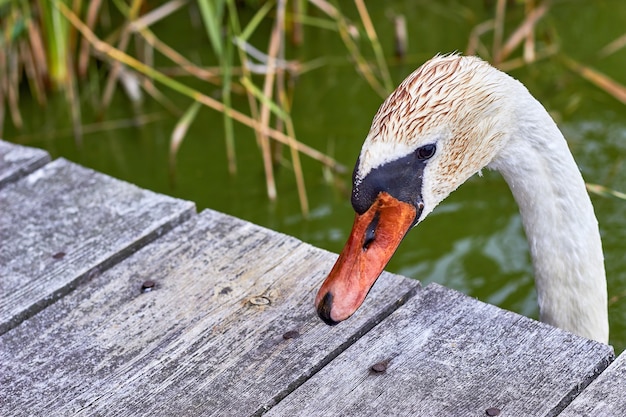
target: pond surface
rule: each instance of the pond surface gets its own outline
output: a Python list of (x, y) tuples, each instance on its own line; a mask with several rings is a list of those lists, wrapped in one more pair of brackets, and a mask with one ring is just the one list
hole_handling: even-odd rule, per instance
[[(179, 152), (176, 178), (172, 181), (168, 173), (169, 138), (177, 119), (149, 99), (137, 110), (119, 93), (103, 124), (96, 123), (90, 89), (81, 86), (85, 134), (79, 146), (71, 134), (68, 110), (63, 97), (55, 96), (44, 111), (24, 95), (22, 99), (25, 128), (20, 132), (7, 124), (4, 135), (6, 140), (46, 149), (55, 157), (62, 157), (149, 189), (196, 202), (198, 209), (212, 208), (296, 237), (334, 252), (340, 252), (352, 226), (353, 212), (349, 201), (350, 175), (331, 176), (318, 163), (302, 156), (311, 212), (308, 219), (303, 218), (298, 201), (294, 176), (288, 162), (277, 169), (278, 200), (271, 204), (266, 196), (262, 162), (252, 131), (236, 125), (237, 176), (228, 175), (221, 115), (204, 108), (191, 128)], [(517, 206), (499, 173), (485, 171), (483, 177), (474, 177), (456, 191), (404, 240), (387, 269), (429, 283), (433, 281), (513, 311), (536, 318), (538, 314), (531, 261)], [(333, 156), (351, 170), (381, 99), (357, 74), (336, 32), (306, 27), (303, 47), (289, 46), (289, 58), (308, 61), (324, 56), (324, 65), (299, 77), (294, 94), (293, 114), (298, 140)], [(626, 192), (626, 106), (565, 68), (558, 55), (510, 72), (524, 83), (554, 116), (567, 139), (586, 181)], [(493, 7), (484, 1), (427, 1), (367, 2), (386, 53), (395, 85), (436, 52), (465, 51), (469, 34), (475, 25), (493, 17)], [(559, 43), (560, 52), (600, 70), (626, 85), (626, 48), (605, 58), (598, 58), (597, 50), (625, 33), (626, 1), (589, 1), (557, 1), (538, 28), (537, 42)], [(603, 238), (610, 299), (611, 342), (619, 353), (626, 347), (626, 262), (624, 252), (626, 237), (626, 202), (617, 198), (592, 195)], [(196, 62), (206, 65), (214, 63), (202, 29), (188, 26), (188, 13), (184, 11), (152, 28), (157, 34)], [(401, 64), (392, 58), (392, 15), (400, 13), (407, 17), (409, 36), (409, 55)], [(270, 21), (257, 38), (250, 41), (261, 50), (266, 46)], [(182, 110), (191, 105), (188, 99), (162, 88)], [(184, 79), (211, 96), (219, 94), (218, 88)], [(520, 21), (521, 9), (511, 10), (509, 30)], [(234, 105), (245, 111), (247, 99), (236, 96)], [(358, 14), (346, 5), (344, 12), (358, 22)], [(113, 121), (126, 121), (127, 125), (113, 125)]]

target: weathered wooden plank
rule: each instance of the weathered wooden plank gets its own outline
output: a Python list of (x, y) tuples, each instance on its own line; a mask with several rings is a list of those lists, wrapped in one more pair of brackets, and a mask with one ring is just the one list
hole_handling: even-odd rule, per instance
[(48, 153), (39, 149), (21, 146), (0, 140), (0, 188), (7, 184), (16, 180), (30, 173), (44, 165), (50, 161), (50, 157)]
[[(384, 415), (403, 416), (484, 416), (489, 408), (501, 410), (501, 416), (554, 416), (568, 404), (572, 398), (610, 363), (613, 353), (609, 346), (583, 339), (552, 327), (478, 301), (437, 285), (429, 285), (388, 318), (340, 355), (330, 364), (288, 396), (269, 412), (266, 416), (375, 416)], [(373, 364), (386, 363), (386, 371), (378, 373), (372, 370)]]
[(626, 356), (622, 353), (606, 370), (583, 391), (558, 417), (579, 417), (583, 416), (596, 417), (600, 416), (605, 417), (622, 417), (626, 415), (626, 397), (624, 394), (626, 391)]
[(48, 164), (19, 181), (6, 185), (0, 192), (0, 205), (2, 212), (0, 219), (0, 241), (2, 245), (0, 257), (0, 335), (70, 291), (95, 271), (102, 270), (196, 213), (192, 203), (147, 191), (61, 159)]
[[(0, 391), (5, 397), (0, 403), (0, 415), (110, 415), (123, 416), (186, 415), (242, 416), (262, 413), (317, 371), (414, 293), (419, 286), (418, 282), (385, 273), (376, 284), (370, 297), (354, 317), (336, 327), (328, 327), (317, 318), (313, 306), (315, 292), (337, 256), (286, 236), (219, 213), (205, 211), (84, 285), (0, 338)], [(156, 282), (153, 292), (141, 293), (140, 287), (146, 279)]]

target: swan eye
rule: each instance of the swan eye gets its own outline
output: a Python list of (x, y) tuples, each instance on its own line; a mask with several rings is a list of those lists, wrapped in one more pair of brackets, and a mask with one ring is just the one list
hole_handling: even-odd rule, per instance
[(421, 160), (426, 160), (431, 158), (434, 154), (436, 150), (436, 148), (435, 144), (427, 144), (417, 149), (416, 152), (417, 158)]

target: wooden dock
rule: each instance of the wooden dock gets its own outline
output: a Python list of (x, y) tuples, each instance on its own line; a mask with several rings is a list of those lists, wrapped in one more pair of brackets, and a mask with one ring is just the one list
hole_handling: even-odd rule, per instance
[(626, 357), (614, 358), (612, 348), (492, 306), (435, 284), (422, 288), (417, 281), (385, 272), (356, 316), (338, 326), (328, 327), (318, 319), (312, 306), (315, 293), (337, 256), (290, 237), (208, 209), (197, 215), (193, 203), (157, 194), (60, 159), (51, 162), (45, 151), (0, 142), (0, 416), (497, 416), (626, 416)]

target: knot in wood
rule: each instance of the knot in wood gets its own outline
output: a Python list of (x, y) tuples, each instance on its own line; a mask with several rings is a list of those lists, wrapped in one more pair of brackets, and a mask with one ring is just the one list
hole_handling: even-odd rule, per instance
[(251, 305), (262, 306), (270, 305), (272, 301), (268, 298), (264, 296), (253, 296), (255, 297), (251, 297), (248, 301)]

